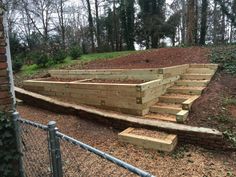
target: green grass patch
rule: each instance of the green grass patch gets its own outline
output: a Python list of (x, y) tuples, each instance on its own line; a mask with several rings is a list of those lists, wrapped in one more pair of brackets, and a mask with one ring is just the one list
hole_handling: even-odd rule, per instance
[(229, 105), (236, 105), (236, 98), (225, 98), (223, 102), (223, 104), (224, 106)]
[(236, 146), (236, 132), (235, 132), (228, 130), (226, 131), (224, 131), (223, 134), (225, 137), (227, 139), (232, 143), (235, 148)]
[(78, 60), (72, 60), (72, 58), (70, 57), (66, 57), (63, 62), (64, 63), (55, 64), (50, 66), (49, 68), (52, 69), (56, 69), (61, 68), (72, 65), (78, 62)]
[(224, 70), (229, 73), (234, 74), (236, 74), (236, 45), (231, 45), (227, 46), (222, 46), (214, 47), (212, 48), (212, 52), (210, 56), (211, 58), (211, 62), (221, 64)]
[(66, 57), (63, 62), (63, 63), (56, 64), (51, 60), (50, 59), (44, 68), (40, 67), (36, 64), (30, 65), (24, 65), (21, 70), (21, 72), (22, 74), (27, 76), (36, 74), (42, 70), (47, 69), (54, 69), (65, 68), (69, 66), (71, 66), (80, 62), (88, 62), (101, 59), (112, 59), (117, 57), (126, 56), (132, 53), (138, 52), (136, 51), (122, 51), (118, 52), (115, 52), (101, 53), (85, 54), (80, 57), (79, 60), (72, 60), (72, 58), (70, 57)]
[(24, 65), (21, 70), (22, 72), (22, 74), (27, 75), (32, 75), (37, 73), (40, 68), (39, 68), (37, 64), (33, 64), (31, 65)]
[(101, 59), (112, 59), (123, 56), (126, 56), (133, 53), (138, 52), (136, 51), (122, 51), (118, 52), (114, 52), (100, 53), (86, 54), (82, 55), (79, 59), (82, 61), (87, 61), (85, 62)]

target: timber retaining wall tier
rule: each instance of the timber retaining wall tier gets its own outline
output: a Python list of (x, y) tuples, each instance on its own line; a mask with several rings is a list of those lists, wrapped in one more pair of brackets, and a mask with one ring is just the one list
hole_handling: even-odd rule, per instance
[(82, 118), (102, 123), (103, 125), (106, 124), (115, 128), (119, 130), (123, 130), (129, 127), (142, 128), (146, 128), (151, 130), (162, 131), (167, 133), (174, 134), (178, 135), (178, 140), (182, 143), (187, 143), (201, 146), (210, 149), (220, 149), (231, 150), (231, 149), (223, 138), (223, 134), (217, 130), (213, 129), (200, 127), (196, 127), (175, 123), (156, 120), (149, 120), (134, 116), (121, 114), (110, 111), (107, 111), (90, 107), (79, 105), (67, 103), (53, 99), (53, 98), (30, 92), (16, 87), (16, 94), (17, 98), (24, 100), (24, 103), (32, 105), (60, 113), (63, 113), (77, 115)]
[(159, 96), (166, 92), (169, 87), (173, 85), (175, 81), (179, 79), (181, 74), (185, 73), (189, 66), (188, 64), (165, 68), (147, 69), (142, 70), (140, 69), (127, 70), (121, 69), (113, 70), (58, 70), (50, 71), (51, 76), (57, 78), (72, 79), (101, 79), (112, 80), (116, 79), (123, 80), (147, 80), (149, 81), (139, 84), (130, 84), (108, 83), (90, 83), (81, 81), (75, 82), (66, 82), (35, 80), (30, 80), (24, 81), (23, 87), (27, 90), (49, 96), (57, 97), (73, 103), (83, 104), (100, 108), (136, 115), (144, 115), (148, 113), (150, 107), (158, 101)]

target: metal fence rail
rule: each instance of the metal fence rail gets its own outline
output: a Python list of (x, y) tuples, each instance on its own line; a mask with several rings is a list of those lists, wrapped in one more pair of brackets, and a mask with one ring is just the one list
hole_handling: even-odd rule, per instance
[(62, 133), (57, 130), (55, 122), (49, 122), (48, 126), (24, 119), (18, 117), (17, 121), (19, 124), (19, 128), (21, 132), (21, 143), (23, 155), (23, 163), (25, 174), (26, 176), (35, 177), (33, 176), (41, 177), (47, 176), (60, 177), (65, 176), (69, 177), (86, 176), (115, 176), (132, 176), (153, 177), (152, 175), (123, 161), (73, 138)]
[[(81, 174), (82, 172), (86, 176), (136, 176), (136, 175), (144, 177), (151, 177), (152, 175), (123, 161), (116, 158), (108, 154), (90, 146), (79, 141), (62, 133), (58, 132), (57, 131), (57, 136), (61, 138), (61, 139), (70, 143), (66, 145), (65, 144), (64, 142), (61, 142), (62, 148), (64, 144), (66, 148), (67, 147), (71, 144), (74, 145), (78, 145), (75, 147), (71, 147), (73, 150), (71, 149), (70, 148), (70, 153), (74, 152), (74, 148), (79, 147), (80, 147), (80, 153), (78, 150), (78, 158), (77, 162), (79, 161), (83, 163), (84, 164), (78, 163), (82, 165), (77, 167)], [(86, 170), (85, 164), (87, 164), (87, 170)], [(96, 164), (96, 167), (92, 166)], [(84, 166), (85, 170), (83, 170), (82, 166), (83, 168)], [(81, 153), (84, 153), (84, 154), (81, 155)], [(85, 150), (83, 151), (81, 152), (81, 150)]]

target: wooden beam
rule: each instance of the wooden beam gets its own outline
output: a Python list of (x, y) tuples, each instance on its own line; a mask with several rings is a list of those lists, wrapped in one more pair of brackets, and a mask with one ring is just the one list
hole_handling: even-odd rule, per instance
[[(136, 130), (133, 128), (129, 128), (124, 131), (118, 134), (118, 137), (119, 141), (133, 144), (147, 149), (151, 149), (169, 152), (173, 151), (177, 144), (177, 136), (172, 134), (167, 134), (165, 133), (166, 136), (164, 137), (163, 135), (155, 138), (143, 135), (137, 135), (132, 133), (133, 130)], [(152, 131), (153, 133), (158, 135), (159, 132), (155, 131)], [(151, 130), (146, 130), (149, 131)], [(164, 134), (163, 132), (162, 134)]]

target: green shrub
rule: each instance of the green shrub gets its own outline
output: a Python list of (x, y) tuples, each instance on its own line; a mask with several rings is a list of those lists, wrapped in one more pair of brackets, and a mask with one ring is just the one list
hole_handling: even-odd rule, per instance
[(72, 59), (76, 59), (82, 55), (82, 51), (80, 47), (76, 46), (74, 46), (70, 48), (69, 51), (69, 56), (73, 57), (72, 58)]
[(228, 130), (224, 132), (223, 133), (223, 134), (225, 137), (226, 138), (231, 142), (234, 147), (236, 147), (236, 132), (235, 132)]
[(45, 54), (39, 54), (37, 58), (36, 59), (36, 64), (40, 67), (46, 67), (49, 60), (49, 57)]
[(21, 69), (23, 65), (23, 59), (21, 57), (17, 56), (12, 59), (12, 63), (13, 71), (15, 72), (19, 72)]
[(8, 118), (6, 115), (1, 112), (0, 113), (0, 171), (1, 177), (13, 177), (18, 176), (16, 170), (17, 164), (14, 162), (17, 162), (20, 156), (21, 155), (17, 152), (16, 145), (16, 140), (14, 128), (12, 119)]
[(52, 52), (51, 56), (53, 60), (53, 61), (55, 64), (62, 63), (63, 63), (64, 59), (67, 57), (67, 53), (63, 50), (56, 50)]
[(230, 46), (225, 46), (213, 48), (211, 56), (211, 62), (215, 63), (219, 63), (222, 64), (223, 69), (227, 72), (232, 74), (236, 74), (236, 46), (234, 45)]

